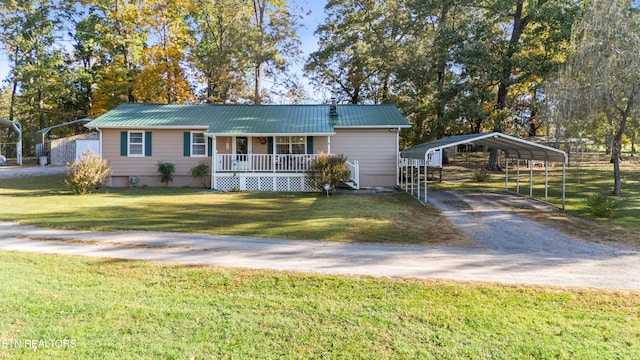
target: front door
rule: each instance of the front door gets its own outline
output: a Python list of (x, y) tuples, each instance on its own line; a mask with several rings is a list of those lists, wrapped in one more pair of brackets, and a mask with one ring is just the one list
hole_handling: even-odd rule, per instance
[(249, 156), (251, 153), (251, 143), (248, 137), (236, 137), (234, 153), (235, 155), (234, 163), (236, 164), (236, 168), (240, 170), (246, 170), (250, 169), (251, 163), (251, 157)]

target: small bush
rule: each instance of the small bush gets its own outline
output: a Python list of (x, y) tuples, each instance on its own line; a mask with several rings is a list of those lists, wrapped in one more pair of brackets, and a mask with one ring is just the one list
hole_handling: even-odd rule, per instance
[(161, 178), (161, 182), (166, 184), (166, 185), (173, 180), (173, 175), (175, 172), (175, 164), (166, 162), (166, 163), (162, 162), (158, 162), (158, 174), (159, 172)]
[(67, 171), (64, 183), (76, 194), (87, 194), (98, 188), (108, 182), (111, 177), (111, 170), (107, 161), (102, 159), (96, 154), (87, 149), (80, 158), (67, 165)]
[(474, 170), (472, 176), (472, 180), (475, 182), (486, 182), (490, 179), (490, 175), (489, 171), (483, 168), (482, 169)]
[(592, 214), (598, 217), (605, 218), (610, 218), (615, 210), (618, 206), (617, 200), (613, 199), (609, 195), (602, 193), (592, 194), (587, 197), (587, 203), (590, 209)]
[(324, 185), (329, 184), (331, 191), (341, 182), (348, 181), (351, 175), (349, 167), (347, 163), (347, 157), (341, 154), (339, 155), (333, 155), (321, 152), (316, 160), (312, 162), (307, 173), (307, 175), (314, 187), (324, 192)]
[(191, 168), (191, 171), (192, 177), (197, 178), (201, 180), (202, 185), (206, 187), (206, 178), (209, 174), (209, 168), (208, 164), (203, 161), (197, 165)]

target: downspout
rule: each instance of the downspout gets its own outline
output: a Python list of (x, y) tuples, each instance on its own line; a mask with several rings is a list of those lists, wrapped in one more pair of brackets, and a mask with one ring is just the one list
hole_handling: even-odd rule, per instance
[(100, 158), (102, 158), (103, 150), (103, 136), (101, 129), (98, 127), (97, 127), (94, 129), (98, 132), (99, 140), (99, 149), (100, 155), (99, 153)]

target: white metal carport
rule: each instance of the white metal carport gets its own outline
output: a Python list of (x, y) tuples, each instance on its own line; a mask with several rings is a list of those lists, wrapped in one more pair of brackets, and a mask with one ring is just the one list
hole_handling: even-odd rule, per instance
[[(418, 145), (401, 151), (400, 155), (401, 165), (411, 169), (412, 174), (410, 187), (411, 191), (418, 200), (424, 204), (428, 203), (427, 170), (429, 166), (436, 166), (439, 160), (441, 165), (441, 155), (444, 149), (465, 144), (480, 145), (490, 148), (501, 150), (507, 159), (516, 159), (518, 163), (518, 176), (520, 169), (519, 164), (520, 160), (544, 162), (545, 172), (545, 203), (548, 199), (548, 166), (549, 162), (562, 163), (562, 210), (565, 206), (565, 200), (566, 166), (568, 162), (568, 157), (564, 151), (503, 134), (498, 132), (479, 134), (471, 134), (449, 137)], [(533, 166), (529, 165), (530, 175), (529, 197), (533, 198)], [(508, 190), (508, 161), (506, 161), (505, 189)], [(413, 181), (413, 170), (417, 168), (417, 185)], [(424, 181), (420, 182), (421, 169), (424, 169)], [(409, 190), (409, 186), (405, 186), (405, 190)]]
[(20, 123), (0, 118), (0, 123), (9, 125), (10, 126), (16, 131), (18, 135), (18, 139), (16, 145), (16, 156), (17, 164), (21, 166), (22, 164), (22, 129)]

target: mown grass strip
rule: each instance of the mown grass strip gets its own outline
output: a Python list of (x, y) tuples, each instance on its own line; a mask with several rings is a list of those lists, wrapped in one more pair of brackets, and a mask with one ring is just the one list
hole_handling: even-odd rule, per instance
[(61, 184), (62, 176), (43, 176), (8, 179), (0, 179), (0, 219), (45, 227), (91, 230), (135, 230), (189, 232), (291, 239), (355, 242), (431, 244), (468, 245), (467, 239), (432, 207), (425, 208), (405, 193), (366, 195), (336, 194), (327, 198), (314, 193), (284, 193), (262, 192), (210, 193), (191, 188), (103, 188), (99, 193), (80, 196), (74, 195)]
[[(5, 340), (0, 358), (27, 359), (251, 358), (422, 358), (426, 359), (535, 358), (640, 358), (640, 294), (538, 287), (505, 286), (489, 284), (362, 277), (358, 278), (207, 267), (194, 267), (140, 262), (7, 252), (0, 252), (0, 282), (3, 288), (0, 303), (0, 340)], [(74, 348), (19, 348), (7, 346), (7, 341), (26, 339), (66, 339), (75, 341)]]

